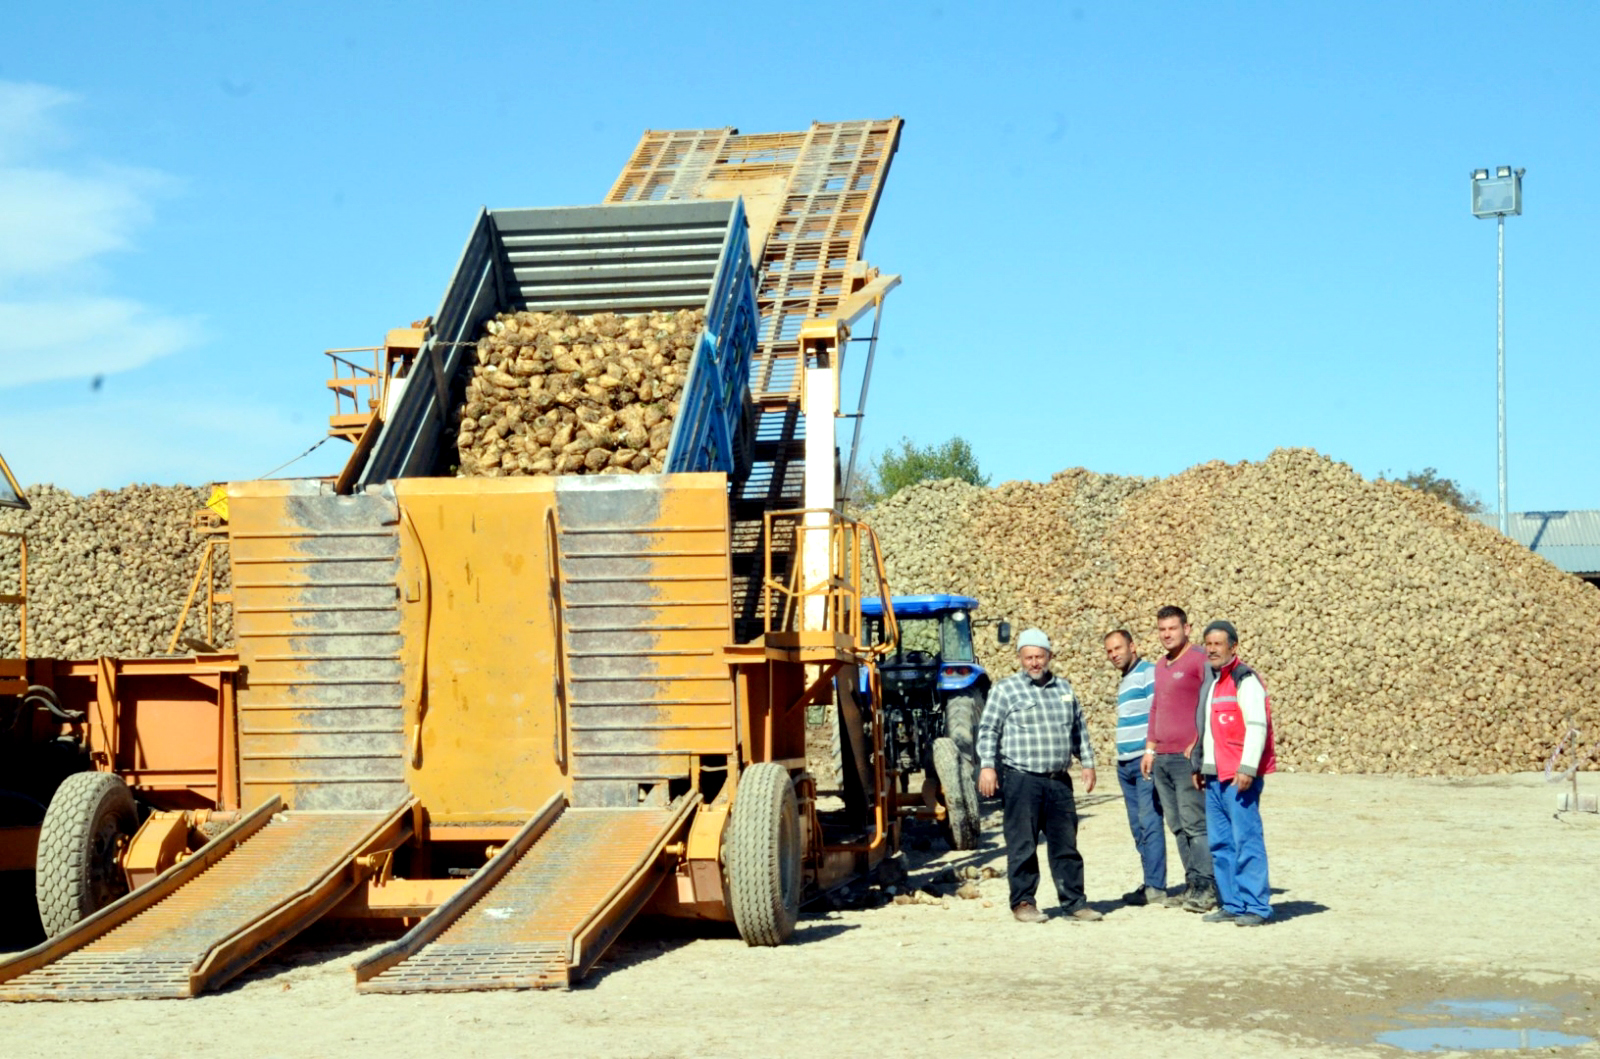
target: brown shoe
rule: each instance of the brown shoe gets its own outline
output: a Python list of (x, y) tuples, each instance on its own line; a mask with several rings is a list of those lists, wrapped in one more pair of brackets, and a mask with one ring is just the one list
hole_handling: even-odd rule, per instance
[(1103, 914), (1085, 905), (1068, 914), (1068, 918), (1083, 922), (1097, 922), (1103, 920)]
[(1039, 910), (1036, 905), (1030, 902), (1022, 902), (1013, 908), (1013, 916), (1018, 922), (1029, 923), (1041, 923), (1046, 921), (1046, 915)]

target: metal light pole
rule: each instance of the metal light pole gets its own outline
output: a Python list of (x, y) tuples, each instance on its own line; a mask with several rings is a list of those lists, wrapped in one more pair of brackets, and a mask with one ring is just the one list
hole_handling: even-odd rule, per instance
[(1522, 211), (1522, 193), (1521, 184), (1525, 169), (1512, 170), (1510, 166), (1498, 166), (1492, 178), (1486, 168), (1472, 171), (1472, 213), (1479, 218), (1495, 217), (1497, 221), (1497, 348), (1498, 522), (1501, 535), (1508, 535), (1506, 412), (1504, 284), (1504, 222), (1507, 215), (1519, 215)]

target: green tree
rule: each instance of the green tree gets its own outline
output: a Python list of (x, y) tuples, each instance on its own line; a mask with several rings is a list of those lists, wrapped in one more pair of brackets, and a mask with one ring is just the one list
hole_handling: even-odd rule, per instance
[(1486, 510), (1483, 501), (1473, 492), (1464, 488), (1456, 480), (1440, 477), (1435, 467), (1425, 467), (1421, 472), (1413, 471), (1395, 481), (1399, 484), (1430, 495), (1445, 502), (1463, 513), (1474, 514)]
[(963, 438), (957, 436), (939, 445), (917, 446), (907, 437), (902, 437), (898, 451), (887, 449), (873, 462), (864, 476), (859, 490), (862, 503), (871, 506), (886, 500), (902, 489), (920, 482), (954, 478), (979, 486), (988, 486), (989, 478), (982, 474), (970, 444)]

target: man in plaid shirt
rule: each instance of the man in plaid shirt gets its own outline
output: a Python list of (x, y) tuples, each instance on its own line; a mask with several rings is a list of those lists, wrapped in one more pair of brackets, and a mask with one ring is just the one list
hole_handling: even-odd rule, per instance
[(1043, 830), (1060, 904), (1070, 918), (1081, 921), (1099, 921), (1103, 915), (1087, 906), (1084, 892), (1082, 859), (1076, 847), (1077, 813), (1070, 769), (1074, 755), (1079, 759), (1085, 794), (1095, 787), (1095, 761), (1084, 719), (1070, 683), (1050, 672), (1051, 644), (1044, 631), (1030, 627), (1017, 640), (1021, 671), (996, 683), (988, 698), (981, 719), (977, 749), (981, 769), (978, 788), (988, 798), (999, 792), (1002, 797), (1011, 907), (1018, 922), (1039, 923), (1047, 918), (1034, 901), (1039, 880), (1038, 841)]

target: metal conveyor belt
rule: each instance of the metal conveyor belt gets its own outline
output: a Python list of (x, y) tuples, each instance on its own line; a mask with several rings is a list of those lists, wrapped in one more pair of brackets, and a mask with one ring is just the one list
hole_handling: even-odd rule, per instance
[(410, 803), (390, 812), (272, 812), (280, 804), (274, 798), (189, 858), (153, 881), (45, 943), (0, 964), (0, 1000), (84, 1000), (191, 997), (226, 982), (321, 917), (366, 877), (356, 858), (404, 824)]
[(551, 802), (462, 891), (399, 940), (356, 966), (358, 989), (363, 992), (414, 992), (565, 987), (582, 977), (649, 898), (669, 868), (665, 846), (684, 831), (698, 797), (690, 797), (669, 808), (569, 808), (560, 797)]

